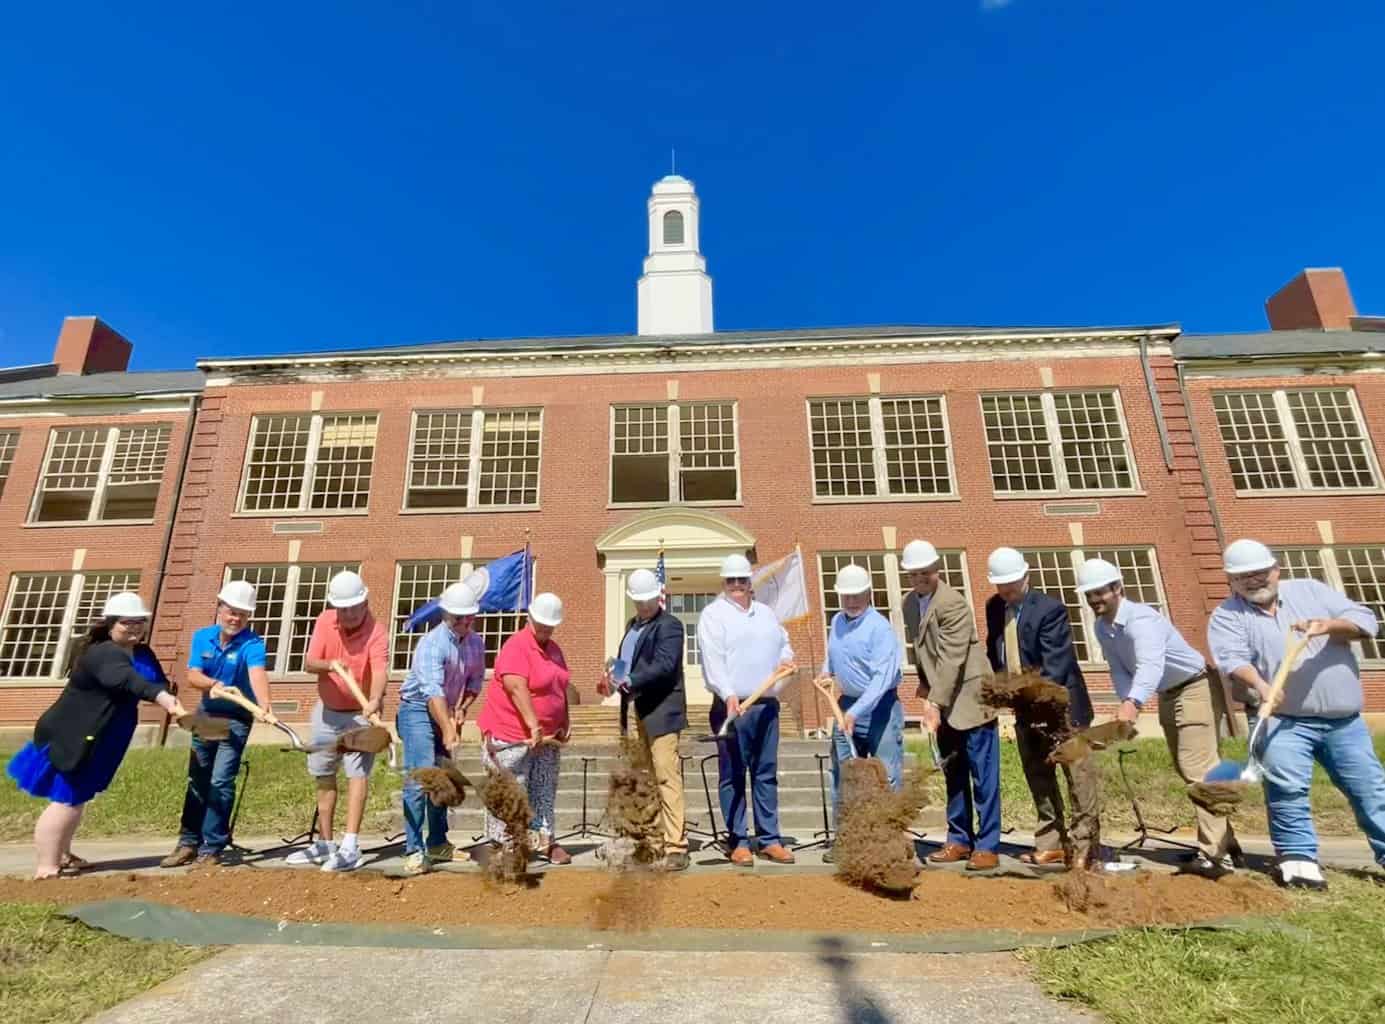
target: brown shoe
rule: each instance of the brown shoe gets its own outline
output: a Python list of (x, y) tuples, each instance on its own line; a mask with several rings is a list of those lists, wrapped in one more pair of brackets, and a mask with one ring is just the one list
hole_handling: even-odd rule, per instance
[(775, 844), (762, 848), (758, 852), (760, 857), (779, 864), (791, 864), (795, 862), (794, 854), (781, 844)]
[(734, 865), (742, 867), (753, 866), (753, 858), (750, 850), (746, 847), (738, 847), (730, 853), (729, 858), (730, 862)]
[(1025, 864), (1038, 867), (1051, 867), (1066, 866), (1068, 862), (1067, 854), (1061, 849), (1053, 849), (1055, 850), (1026, 852), (1020, 855), (1018, 859)]
[(971, 849), (960, 844), (948, 842), (940, 849), (931, 854), (927, 858), (929, 862), (938, 864), (955, 863), (968, 859), (972, 854)]
[(178, 845), (174, 851), (160, 861), (159, 866), (163, 868), (175, 868), (189, 864), (197, 859), (197, 848), (190, 846)]
[(195, 864), (199, 866), (215, 866), (220, 865), (221, 861), (220, 855), (216, 853), (199, 854), (196, 858)]
[(966, 866), (966, 871), (986, 871), (996, 869), (999, 865), (999, 857), (995, 852), (978, 850), (971, 855)]

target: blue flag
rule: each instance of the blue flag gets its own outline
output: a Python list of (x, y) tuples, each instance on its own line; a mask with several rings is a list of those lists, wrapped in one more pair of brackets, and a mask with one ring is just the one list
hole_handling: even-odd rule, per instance
[[(520, 611), (526, 609), (531, 599), (532, 561), (528, 545), (523, 549), (493, 561), (475, 571), (463, 581), (481, 595), (479, 602), (481, 612)], [(442, 618), (438, 599), (433, 599), (416, 609), (405, 623), (404, 630), (410, 632), (434, 626)]]

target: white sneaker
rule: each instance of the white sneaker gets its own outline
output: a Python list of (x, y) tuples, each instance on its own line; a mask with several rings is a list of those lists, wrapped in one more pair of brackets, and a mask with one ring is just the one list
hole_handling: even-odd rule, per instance
[(361, 865), (361, 856), (358, 847), (350, 850), (345, 850), (339, 847), (332, 852), (322, 865), (320, 870), (324, 872), (345, 872), (354, 870)]
[(430, 872), (430, 864), (429, 857), (422, 852), (416, 852), (408, 855), (404, 858), (402, 870), (406, 876), (417, 876)]
[(336, 848), (334, 843), (318, 840), (303, 849), (290, 854), (285, 860), (286, 864), (293, 866), (321, 865), (334, 853)]

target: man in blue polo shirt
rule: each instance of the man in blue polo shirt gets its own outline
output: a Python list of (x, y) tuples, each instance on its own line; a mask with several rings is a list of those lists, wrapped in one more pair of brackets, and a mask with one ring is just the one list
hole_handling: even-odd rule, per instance
[(196, 690), (203, 691), (202, 712), (231, 719), (230, 734), (225, 740), (211, 741), (192, 738), (187, 787), (181, 821), (181, 833), (175, 850), (160, 862), (162, 867), (176, 867), (195, 861), (200, 864), (216, 864), (229, 841), (229, 818), (234, 805), (236, 779), (253, 718), (237, 704), (208, 697), (205, 692), (217, 684), (240, 691), (245, 697), (263, 707), (269, 707), (270, 695), (264, 642), (248, 625), (256, 600), (255, 588), (245, 580), (228, 581), (219, 594), (215, 623), (195, 632), (191, 644), (185, 681)]

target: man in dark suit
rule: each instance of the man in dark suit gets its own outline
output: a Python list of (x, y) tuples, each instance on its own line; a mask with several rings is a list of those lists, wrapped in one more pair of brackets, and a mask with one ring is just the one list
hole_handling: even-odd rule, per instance
[[(1068, 723), (1077, 729), (1091, 725), (1093, 714), (1092, 704), (1075, 655), (1067, 609), (1061, 600), (1029, 588), (1029, 566), (1020, 552), (1004, 546), (993, 551), (988, 560), (988, 578), (998, 591), (986, 604), (987, 655), (994, 671), (1016, 673), (1031, 668), (1068, 690)], [(1063, 803), (1054, 766), (1046, 761), (1055, 744), (1053, 732), (1040, 728), (1021, 710), (1016, 713), (1016, 737), (1019, 755), (1036, 808), (1035, 850), (1019, 859), (1033, 865), (1095, 866), (1100, 856), (1101, 779), (1091, 755), (1063, 768), (1072, 807), (1071, 830), (1065, 828)]]
[(626, 594), (635, 604), (636, 614), (628, 623), (620, 647), (620, 657), (629, 676), (613, 680), (609, 670), (598, 685), (598, 692), (606, 697), (616, 685), (621, 691), (621, 721), (626, 722), (629, 705), (633, 704), (637, 717), (639, 740), (649, 755), (660, 796), (665, 870), (685, 870), (689, 865), (685, 827), (685, 804), (679, 754), (679, 735), (688, 726), (683, 668), (685, 636), (683, 623), (660, 606), (661, 587), (655, 573), (642, 569), (631, 573)]

